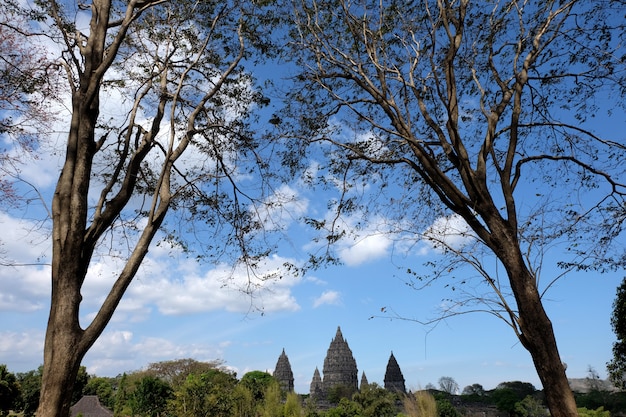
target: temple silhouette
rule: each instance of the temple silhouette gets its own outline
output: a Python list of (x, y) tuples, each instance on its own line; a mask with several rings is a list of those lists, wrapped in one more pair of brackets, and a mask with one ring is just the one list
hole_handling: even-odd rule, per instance
[[(357, 365), (347, 341), (343, 336), (339, 326), (335, 336), (331, 341), (323, 365), (323, 376), (316, 366), (310, 386), (310, 397), (324, 401), (333, 390), (341, 390), (342, 395), (348, 396), (369, 384), (365, 372), (362, 373), (359, 387)], [(384, 381), (384, 388), (391, 391), (406, 393), (405, 380), (397, 361), (392, 351), (388, 361)], [(277, 379), (283, 390), (288, 391), (294, 391), (294, 379), (288, 357), (283, 349), (275, 368), (273, 376)]]

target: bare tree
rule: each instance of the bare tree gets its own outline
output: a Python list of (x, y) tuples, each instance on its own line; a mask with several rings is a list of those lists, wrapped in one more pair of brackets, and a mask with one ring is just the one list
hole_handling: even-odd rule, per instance
[[(443, 277), (451, 277), (468, 264), (476, 271), (476, 285), (463, 285), (469, 278), (450, 283), (463, 294), (445, 315), (484, 310), (505, 320), (531, 355), (553, 416), (577, 416), (576, 406), (558, 350), (551, 321), (544, 310), (542, 294), (569, 269), (609, 268), (625, 264), (623, 247), (614, 246), (623, 229), (626, 188), (619, 180), (624, 178), (623, 111), (625, 87), (623, 2), (543, 1), (388, 1), (306, 0), (293, 2), (292, 50), (301, 69), (287, 110), (297, 117), (298, 125), (282, 124), (295, 130), (297, 151), (304, 152), (304, 143), (327, 142), (328, 168), (343, 188), (335, 206), (338, 214), (361, 211), (365, 220), (383, 214), (402, 239), (426, 240), (446, 255), (429, 275), (410, 267), (416, 287)], [(614, 137), (602, 137), (592, 129), (595, 115), (617, 114)], [(542, 263), (558, 250), (563, 272), (540, 282)], [(327, 231), (329, 243), (342, 237), (336, 219), (329, 221), (311, 220), (311, 224)], [(356, 191), (359, 184), (378, 185), (372, 202)], [(461, 244), (451, 243), (452, 234), (461, 240)]]
[(440, 389), (444, 392), (454, 395), (459, 391), (459, 387), (457, 382), (451, 377), (446, 376), (442, 376), (438, 381)]
[[(257, 60), (261, 54), (251, 54), (256, 46), (267, 51), (257, 28), (257, 6), (232, 2), (168, 2), (164, 0), (94, 0), (88, 4), (54, 1), (37, 3), (41, 10), (23, 10), (24, 15), (42, 25), (52, 22), (52, 26), (41, 30), (59, 47), (58, 65), (63, 68), (72, 102), (64, 161), (52, 200), (52, 283), (51, 306), (45, 339), (43, 374), (38, 417), (68, 416), (73, 385), (83, 357), (104, 330), (152, 244), (159, 238), (181, 246), (189, 238), (205, 242), (200, 255), (226, 256), (252, 267), (270, 248), (250, 244), (251, 233), (260, 226), (249, 209), (262, 194), (263, 180), (241, 188), (240, 177), (263, 175), (265, 164), (259, 152), (259, 143), (250, 132), (248, 115), (253, 106), (262, 106), (268, 102), (255, 88), (253, 78), (244, 69), (241, 62)], [(111, 254), (123, 263), (92, 322), (80, 323), (81, 291), (94, 255), (106, 245)], [(115, 105), (115, 113), (105, 107), (103, 98)], [(166, 216), (171, 212), (177, 215), (168, 223)], [(79, 26), (87, 19), (89, 27)]]

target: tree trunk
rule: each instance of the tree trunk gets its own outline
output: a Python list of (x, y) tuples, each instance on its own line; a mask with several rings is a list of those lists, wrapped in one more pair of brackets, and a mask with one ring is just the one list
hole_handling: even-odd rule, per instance
[(36, 413), (37, 417), (53, 417), (68, 416), (72, 398), (74, 383), (84, 354), (77, 349), (80, 337), (75, 332), (65, 328), (63, 314), (52, 314), (48, 322), (44, 352), (44, 365), (39, 406)]
[(516, 301), (518, 308), (520, 334), (519, 338), (522, 344), (529, 352), (543, 387), (547, 405), (553, 417), (577, 417), (578, 415), (575, 399), (567, 378), (564, 365), (561, 360), (551, 322), (544, 309), (534, 276), (527, 268), (522, 258), (518, 243), (499, 246), (501, 250), (494, 250), (504, 264)]
[(536, 287), (528, 291), (515, 292), (518, 299), (521, 335), (520, 339), (531, 355), (538, 375), (544, 388), (545, 399), (553, 417), (569, 417), (578, 416), (575, 399), (570, 387), (558, 350), (551, 322), (545, 312)]
[(93, 158), (95, 151), (94, 133), (99, 112), (98, 88), (86, 93), (93, 80), (86, 76), (81, 81), (81, 89), (75, 92), (72, 97), (73, 107), (64, 165), (59, 177), (52, 203), (52, 282), (51, 305), (44, 346), (44, 359), (40, 402), (36, 415), (40, 417), (65, 417), (69, 415), (69, 410), (74, 384), (82, 359), (93, 341), (87, 341), (79, 322), (79, 309), (82, 299), (81, 290), (92, 254), (92, 246), (84, 241), (88, 215), (88, 195), (91, 176)]

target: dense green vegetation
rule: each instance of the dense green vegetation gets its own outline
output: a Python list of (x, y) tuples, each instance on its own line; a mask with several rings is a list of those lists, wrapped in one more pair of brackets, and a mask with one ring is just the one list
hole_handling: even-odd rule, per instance
[[(83, 366), (79, 372), (79, 381), (72, 396), (77, 401), (83, 395), (97, 395), (102, 405), (114, 411), (115, 416), (158, 417), (296, 417), (456, 417), (480, 408), (494, 408), (515, 417), (541, 417), (549, 415), (544, 402), (543, 392), (538, 390), (530, 383), (518, 381), (502, 382), (494, 390), (486, 390), (478, 383), (465, 387), (460, 395), (433, 388), (405, 395), (391, 392), (374, 383), (367, 385), (348, 397), (337, 390), (325, 401), (317, 401), (308, 396), (282, 392), (278, 382), (266, 371), (250, 371), (239, 378), (219, 361), (201, 362), (190, 359), (181, 359), (150, 364), (144, 369), (111, 378), (89, 375)], [(26, 417), (33, 416), (37, 408), (41, 381), (41, 368), (24, 373), (13, 374), (5, 365), (0, 365), (0, 416), (20, 414)], [(607, 417), (626, 412), (626, 393), (603, 391), (590, 381), (589, 392), (575, 394), (580, 416)]]

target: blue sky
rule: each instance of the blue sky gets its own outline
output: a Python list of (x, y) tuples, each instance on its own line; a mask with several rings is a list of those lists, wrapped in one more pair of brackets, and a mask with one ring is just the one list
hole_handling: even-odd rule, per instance
[[(210, 361), (220, 359), (240, 376), (251, 370), (272, 371), (284, 347), (294, 372), (296, 392), (307, 393), (316, 366), (321, 372), (326, 351), (339, 325), (353, 352), (360, 373), (365, 372), (369, 381), (382, 384), (387, 361), (392, 350), (403, 372), (408, 388), (415, 389), (436, 383), (441, 376), (453, 377), (461, 388), (477, 382), (489, 389), (504, 381), (522, 380), (541, 387), (529, 355), (506, 324), (485, 313), (455, 316), (431, 327), (410, 320), (390, 319), (381, 309), (421, 321), (436, 318), (447, 297), (455, 295), (441, 281), (419, 292), (411, 289), (405, 284), (407, 266), (419, 271), (423, 263), (440, 256), (426, 241), (408, 247), (374, 231), (377, 224), (383, 224), (385, 219), (371, 218), (372, 227), (338, 243), (336, 250), (344, 264), (313, 271), (303, 277), (285, 274), (282, 279), (255, 283), (260, 287), (251, 298), (237, 289), (247, 284), (245, 273), (228, 265), (200, 265), (189, 259), (177, 248), (152, 247), (146, 261), (104, 334), (89, 352), (83, 363), (90, 373), (105, 377), (139, 369), (152, 362), (184, 358)], [(10, 371), (23, 373), (42, 364), (44, 335), (49, 305), (50, 275), (48, 266), (33, 264), (50, 262), (50, 244), (46, 224), (40, 222), (42, 206), (34, 204), (26, 212), (0, 211), (2, 256), (24, 266), (0, 266), (0, 363), (6, 363)], [(624, 274), (620, 272), (600, 275), (593, 272), (569, 274), (554, 285), (545, 297), (545, 306), (551, 317), (562, 357), (572, 378), (586, 377), (588, 367), (593, 366), (604, 379), (614, 337), (610, 327), (611, 305)], [(301, 263), (312, 248), (313, 231), (296, 220), (304, 215), (326, 217), (328, 195), (305, 188), (297, 178), (277, 190), (293, 199), (286, 213), (273, 213), (287, 232), (285, 238), (264, 266), (264, 271), (278, 271), (285, 261)], [(59, 170), (66, 126), (61, 121), (54, 134), (44, 140), (38, 160), (28, 160), (21, 169), (22, 178), (38, 188), (48, 205)], [(102, 252), (93, 262), (84, 288), (81, 320), (87, 324), (115, 275), (117, 259)], [(122, 117), (123, 108), (113, 94), (103, 99), (103, 117)], [(560, 255), (554, 251), (546, 257), (543, 272), (546, 281), (559, 272), (554, 266)], [(345, 218), (342, 223), (349, 230), (354, 219)], [(607, 120), (599, 116), (598, 129)]]
[[(154, 247), (106, 331), (86, 357), (84, 363), (90, 373), (108, 377), (138, 369), (152, 362), (190, 357), (199, 360), (221, 359), (240, 376), (251, 369), (272, 371), (283, 348), (290, 359), (297, 392), (307, 393), (315, 367), (322, 369), (326, 351), (339, 325), (352, 350), (360, 373), (364, 371), (370, 381), (382, 384), (387, 361), (392, 350), (405, 376), (407, 387), (415, 389), (431, 383), (435, 385), (441, 376), (452, 376), (462, 387), (475, 383), (491, 388), (504, 381), (521, 380), (540, 386), (530, 358), (506, 324), (490, 315), (477, 313), (449, 318), (433, 328), (410, 321), (389, 318), (380, 310), (385, 307), (405, 317), (426, 320), (437, 316), (443, 299), (454, 295), (443, 280), (419, 292), (406, 287), (403, 264), (418, 270), (423, 262), (437, 257), (438, 253), (425, 243), (418, 243), (412, 250), (404, 252), (384, 235), (361, 234), (357, 244), (348, 241), (339, 244), (338, 253), (342, 255), (343, 265), (313, 271), (303, 277), (284, 276), (281, 280), (264, 282), (252, 299), (235, 289), (244, 282), (237, 272), (227, 288), (221, 285), (231, 267), (199, 265), (174, 249)], [(569, 377), (585, 377), (589, 366), (594, 367), (604, 379), (614, 337), (610, 325), (611, 305), (623, 273), (601, 275), (591, 272), (571, 274), (559, 281), (546, 295), (545, 305), (553, 322), (562, 358), (568, 365)], [(0, 363), (6, 363), (12, 372), (21, 372), (36, 368), (42, 361), (42, 350), (49, 296), (49, 269), (44, 266), (4, 267), (0, 271)], [(4, 249), (8, 257), (22, 263), (31, 263), (49, 256), (49, 243), (29, 214), (1, 213)], [(112, 276), (116, 259), (103, 256), (92, 265), (83, 294), (85, 298), (81, 319), (87, 323)], [(291, 219), (289, 239), (269, 260), (266, 269), (273, 270), (285, 260), (303, 260), (310, 248), (311, 231)], [(23, 173), (27, 179), (48, 190), (52, 187), (57, 161), (42, 159)], [(316, 212), (326, 203), (308, 189), (286, 188), (282, 191), (297, 194), (300, 205), (292, 211)], [(552, 273), (546, 265), (543, 275), (547, 278)]]

